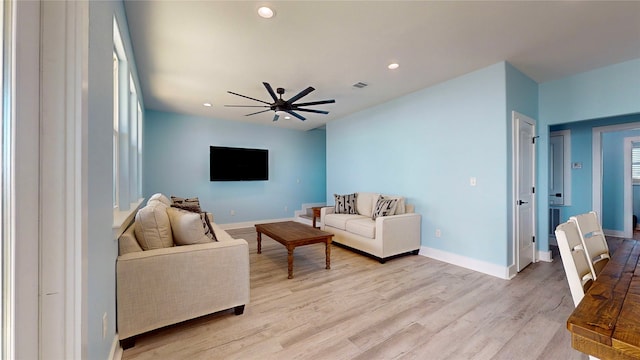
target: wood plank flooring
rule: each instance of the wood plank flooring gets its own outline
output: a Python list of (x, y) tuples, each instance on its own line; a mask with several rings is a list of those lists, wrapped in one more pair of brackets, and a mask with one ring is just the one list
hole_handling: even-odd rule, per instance
[(325, 270), (324, 244), (310, 245), (294, 249), (294, 279), (287, 280), (287, 251), (281, 244), (263, 235), (262, 255), (256, 254), (256, 232), (251, 228), (229, 231), (233, 237), (246, 239), (249, 243), (251, 271), (251, 301), (246, 307), (243, 315), (235, 316), (232, 310), (214, 314), (142, 335), (137, 338), (136, 346), (123, 352), (123, 360), (161, 359), (487, 359), (588, 359), (584, 355), (572, 349), (565, 322), (574, 307), (560, 258), (556, 255), (553, 262), (532, 264), (511, 281), (503, 280), (421, 256), (409, 256), (391, 260), (384, 264), (336, 246), (332, 248), (331, 270)]

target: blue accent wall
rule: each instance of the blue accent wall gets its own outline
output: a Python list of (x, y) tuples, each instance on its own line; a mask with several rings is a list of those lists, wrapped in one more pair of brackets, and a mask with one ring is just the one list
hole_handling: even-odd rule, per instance
[[(145, 114), (143, 177), (143, 191), (146, 198), (156, 192), (185, 197), (199, 197), (203, 209), (212, 212), (217, 223), (234, 223), (258, 220), (289, 218), (294, 216), (294, 211), (301, 209), (302, 204), (324, 202), (326, 187), (326, 130), (297, 131), (268, 126), (148, 110)], [(257, 181), (210, 182), (209, 177), (209, 146), (220, 146), (269, 149), (269, 181)], [(232, 209), (236, 215), (231, 215)]]
[[(342, 194), (360, 191), (367, 191), (402, 195), (416, 207), (416, 212), (422, 214), (422, 245), (503, 266), (508, 264), (507, 244), (509, 240), (507, 201), (508, 137), (506, 93), (506, 63), (502, 62), (483, 69), (365, 110), (327, 124), (327, 202), (332, 205), (334, 193)], [(477, 177), (477, 187), (470, 186), (470, 177)], [(441, 238), (435, 238), (435, 229), (441, 229)]]
[[(619, 123), (624, 122), (617, 116), (637, 114), (640, 112), (640, 59), (629, 61), (597, 69), (539, 85), (539, 114), (541, 142), (538, 151), (538, 181), (540, 188), (538, 195), (538, 232), (540, 236), (539, 249), (548, 249), (548, 147), (549, 126), (594, 119), (611, 118), (604, 120)], [(572, 162), (581, 161), (583, 166), (573, 183), (571, 213), (579, 213), (591, 210), (592, 205), (591, 182), (591, 129), (584, 128), (584, 134), (572, 132)], [(576, 176), (577, 169), (572, 169), (572, 177)], [(569, 216), (568, 211), (563, 211), (563, 218)], [(582, 177), (585, 182), (575, 182)], [(578, 140), (582, 145), (575, 144)]]

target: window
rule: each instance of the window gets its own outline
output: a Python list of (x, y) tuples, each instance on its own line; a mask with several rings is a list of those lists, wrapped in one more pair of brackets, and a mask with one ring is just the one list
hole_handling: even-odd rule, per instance
[(114, 225), (119, 225), (120, 218), (124, 221), (131, 211), (132, 206), (134, 210), (141, 199), (141, 175), (140, 170), (141, 154), (139, 142), (142, 117), (142, 107), (138, 96), (139, 92), (136, 86), (136, 79), (129, 64), (115, 16), (113, 22), (113, 105), (113, 191)]
[(640, 143), (635, 142), (633, 143), (632, 144), (632, 175), (633, 183), (636, 184), (640, 184)]
[(113, 205), (114, 209), (118, 209), (118, 204), (119, 188), (118, 184), (119, 174), (119, 112), (119, 60), (115, 50), (113, 53)]

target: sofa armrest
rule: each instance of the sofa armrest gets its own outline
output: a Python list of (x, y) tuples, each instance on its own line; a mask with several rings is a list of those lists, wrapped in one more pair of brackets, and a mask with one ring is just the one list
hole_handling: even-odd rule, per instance
[(399, 253), (411, 251), (419, 249), (421, 245), (421, 215), (414, 213), (407, 213), (399, 215), (376, 217), (376, 238), (382, 239), (383, 254)]
[(328, 206), (330, 207), (323, 207), (321, 208), (320, 217), (320, 229), (323, 230), (325, 229), (325, 216), (328, 214), (333, 214), (335, 210), (336, 209), (332, 206)]
[(117, 316), (119, 337), (123, 339), (165, 326), (214, 312), (246, 304), (249, 300), (249, 255), (247, 243), (244, 238), (203, 244), (181, 246), (130, 253), (117, 257)]

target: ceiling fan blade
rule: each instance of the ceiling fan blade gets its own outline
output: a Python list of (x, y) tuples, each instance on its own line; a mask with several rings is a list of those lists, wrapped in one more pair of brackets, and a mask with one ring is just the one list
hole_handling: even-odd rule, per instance
[(256, 101), (270, 105), (272, 104), (258, 99), (257, 99), (247, 96), (239, 94), (234, 92), (228, 91), (228, 93), (238, 96), (242, 97)]
[(264, 110), (248, 114), (244, 115), (246, 116), (249, 116), (265, 112), (270, 111), (271, 111), (271, 109), (268, 109)]
[(263, 84), (267, 90), (274, 101), (274, 102), (278, 100), (277, 97), (270, 84), (266, 82), (263, 82)]
[(271, 106), (262, 105), (264, 106), (254, 105), (255, 106), (247, 105), (223, 105), (226, 107), (257, 107), (264, 108), (269, 107)]
[(278, 120), (279, 119), (279, 115), (276, 113), (274, 116), (273, 120), (274, 122)]
[(333, 99), (329, 100), (316, 101), (312, 102), (295, 104), (297, 106), (307, 106), (324, 104), (335, 103), (335, 100)]
[(286, 110), (286, 112), (294, 116), (303, 121), (307, 119), (302, 116), (290, 110)]
[(307, 112), (316, 113), (324, 114), (328, 114), (329, 113), (328, 111), (320, 110), (308, 109), (304, 109), (296, 107), (292, 110)]
[(288, 100), (286, 101), (291, 104), (298, 100), (299, 99), (307, 95), (311, 92), (315, 90), (312, 86), (309, 87), (303, 90), (293, 97)]

